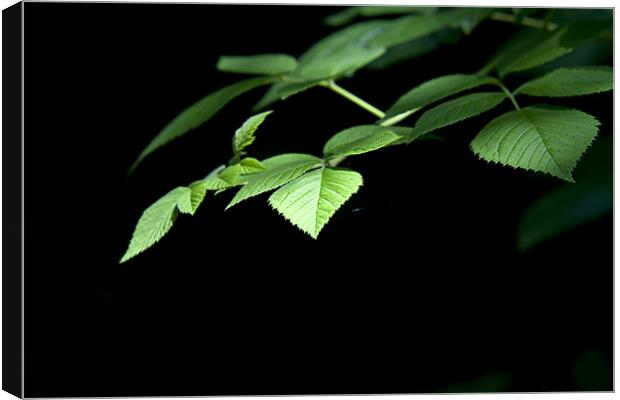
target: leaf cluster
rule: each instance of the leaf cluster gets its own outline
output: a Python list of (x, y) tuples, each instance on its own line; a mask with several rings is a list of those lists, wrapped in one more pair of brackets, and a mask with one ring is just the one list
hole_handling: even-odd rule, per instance
[[(513, 109), (494, 117), (471, 140), (471, 150), (482, 160), (521, 169), (545, 173), (568, 182), (573, 182), (573, 170), (598, 133), (599, 123), (596, 118), (582, 111), (541, 102), (522, 107), (518, 104), (522, 97), (556, 99), (601, 93), (613, 89), (613, 69), (606, 66), (564, 66), (536, 76), (512, 90), (505, 85), (506, 79), (523, 71), (533, 71), (569, 53), (585, 43), (608, 35), (611, 30), (611, 19), (580, 20), (570, 19), (566, 22), (535, 19), (536, 11), (521, 12), (518, 8), (511, 14), (491, 8), (373, 7), (353, 7), (324, 20), (329, 25), (343, 28), (318, 42), (297, 58), (283, 54), (269, 54), (221, 57), (217, 64), (220, 71), (255, 76), (235, 83), (208, 95), (184, 111), (160, 132), (138, 157), (134, 167), (150, 153), (206, 122), (235, 97), (261, 86), (271, 85), (254, 109), (258, 110), (314, 87), (326, 87), (370, 112), (378, 118), (373, 125), (355, 125), (335, 134), (325, 143), (322, 155), (287, 153), (260, 160), (247, 156), (247, 149), (255, 140), (255, 133), (272, 111), (263, 112), (250, 117), (232, 136), (232, 159), (199, 181), (174, 189), (150, 206), (140, 218), (123, 262), (148, 248), (169, 231), (179, 213), (193, 215), (208, 191), (218, 192), (238, 188), (227, 209), (253, 197), (272, 191), (267, 203), (287, 220), (315, 239), (333, 215), (364, 183), (358, 171), (337, 167), (343, 159), (396, 145), (408, 144), (443, 128), (490, 111), (506, 101), (511, 103)], [(446, 32), (468, 34), (485, 20), (508, 22), (523, 26), (475, 73), (457, 73), (438, 77), (419, 84), (404, 93), (384, 112), (342, 88), (335, 82), (353, 76), (360, 68), (377, 66), (384, 58), (384, 66), (420, 55), (420, 46), (432, 50), (443, 43)], [(413, 123), (403, 122), (417, 116)]]

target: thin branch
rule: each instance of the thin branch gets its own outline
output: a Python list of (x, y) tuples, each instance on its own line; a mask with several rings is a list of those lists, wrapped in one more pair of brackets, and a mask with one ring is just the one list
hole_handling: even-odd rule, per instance
[(544, 30), (553, 31), (558, 28), (558, 24), (552, 22), (529, 17), (525, 17), (518, 21), (515, 15), (507, 13), (499, 12), (495, 12), (491, 14), (490, 19), (497, 21), (504, 22), (512, 23)]
[(330, 89), (331, 90), (349, 100), (367, 111), (371, 113), (379, 118), (383, 118), (385, 115), (385, 113), (352, 93), (348, 91), (336, 84), (333, 80), (329, 80), (320, 83), (320, 85)]
[(521, 109), (516, 100), (516, 99), (510, 90), (499, 80), (494, 80), (494, 84), (502, 89), (502, 90), (511, 101), (517, 110), (521, 110)]

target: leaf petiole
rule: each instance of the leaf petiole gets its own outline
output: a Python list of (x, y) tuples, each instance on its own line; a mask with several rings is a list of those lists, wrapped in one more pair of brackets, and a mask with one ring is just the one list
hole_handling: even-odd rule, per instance
[(516, 99), (510, 90), (499, 80), (495, 80), (493, 83), (497, 86), (501, 88), (502, 90), (511, 101), (514, 106), (517, 110), (521, 110), (521, 109), (516, 100)]
[(384, 118), (385, 113), (352, 93), (346, 90), (338, 85), (332, 80), (319, 82), (319, 85), (327, 88), (331, 90), (354, 103), (367, 111), (371, 113), (379, 118)]

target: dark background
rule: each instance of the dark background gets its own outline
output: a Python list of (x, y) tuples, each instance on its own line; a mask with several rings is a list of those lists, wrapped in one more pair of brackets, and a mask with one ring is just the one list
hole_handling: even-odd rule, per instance
[[(561, 184), (553, 178), (483, 163), (467, 147), (491, 114), (437, 132), (447, 141), (427, 141), (357, 157), (345, 163), (363, 174), (366, 184), (334, 217), (315, 242), (268, 208), (265, 195), (224, 212), (232, 193), (208, 198), (194, 218), (180, 217), (170, 234), (154, 247), (125, 265), (118, 265), (141, 211), (171, 188), (194, 181), (229, 159), (231, 134), (249, 115), (262, 90), (241, 97), (201, 128), (151, 155), (130, 177), (125, 176), (130, 165), (154, 135), (181, 110), (204, 95), (243, 77), (214, 70), (219, 54), (300, 53), (332, 30), (319, 21), (340, 7), (92, 4), (25, 4), (25, 27), (25, 221), (25, 374), (26, 396), (87, 396), (433, 392), (462, 388), (482, 377), (503, 379), (502, 391), (580, 390), (574, 368), (585, 353), (598, 357), (604, 390), (611, 390), (612, 324), (612, 217), (608, 217), (561, 236), (526, 253), (516, 252), (515, 227), (525, 208), (541, 194)], [(317, 88), (278, 104), (259, 132), (251, 153), (259, 159), (282, 152), (319, 153), (325, 140), (344, 127), (374, 122), (371, 115), (324, 89)], [(341, 85), (384, 109), (411, 87), (441, 74), (476, 71), (516, 27), (488, 20), (462, 42), (383, 72), (361, 71)], [(612, 133), (612, 94), (562, 101), (599, 117), (603, 136)]]

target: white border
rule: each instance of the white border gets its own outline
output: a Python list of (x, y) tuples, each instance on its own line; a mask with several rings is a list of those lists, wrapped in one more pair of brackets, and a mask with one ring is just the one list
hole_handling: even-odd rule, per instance
[[(615, 5), (613, 1), (605, 0), (590, 0), (586, 2), (574, 0), (546, 0), (542, 1), (524, 0), (519, 1), (511, 0), (477, 0), (474, 5), (471, 1), (455, 0), (446, 1), (436, 0), (419, 1), (395, 0), (386, 1), (376, 0), (340, 0), (333, 2), (306, 0), (301, 1), (289, 0), (271, 0), (267, 1), (251, 0), (240, 1), (234, 0), (213, 0), (209, 1), (191, 0), (174, 1), (158, 0), (104, 1), (81, 0), (74, 2), (95, 3), (107, 2), (132, 3), (182, 3), (221, 4), (264, 4), (357, 5), (370, 5), (374, 4), (448, 6), (540, 7), (611, 8)], [(442, 395), (438, 394), (414, 395), (382, 395), (372, 396), (373, 399), (382, 400), (408, 398), (426, 400), (451, 398), (482, 399), (495, 400), (493, 399), (516, 400), (538, 398), (572, 400), (595, 399), (607, 399), (616, 397), (616, 393), (597, 393), (581, 392), (579, 393), (548, 393), (526, 394), (509, 393), (505, 394), (462, 394), (456, 395), (450, 394)], [(616, 311), (618, 307), (618, 299), (615, 294), (615, 289), (618, 285), (618, 276), (615, 272), (615, 249), (620, 246), (620, 239), (614, 234), (614, 344), (616, 343), (617, 327)], [(616, 118), (619, 112), (618, 93), (614, 90), (614, 135)], [(316, 400), (323, 399), (327, 396), (285, 396), (292, 398)], [(369, 396), (328, 396), (335, 399), (365, 399)], [(17, 2), (9, 0), (0, 0), (0, 6), (3, 10)], [(617, 181), (619, 168), (614, 156), (614, 189)], [(614, 41), (614, 66), (617, 65), (618, 51), (617, 43)], [(257, 396), (229, 396), (225, 399), (251, 399)], [(619, 154), (620, 140), (614, 140), (614, 155)], [(15, 398), (5, 392), (0, 391), (0, 400), (9, 399)], [(2, 188), (0, 184), (0, 224), (2, 221)], [(620, 382), (618, 369), (614, 367), (614, 383)], [(2, 144), (0, 140), (0, 181), (2, 173)], [(284, 396), (260, 396), (260, 399), (279, 399)], [(618, 30), (618, 21), (614, 17), (614, 33)], [(614, 365), (619, 350), (614, 345)], [(615, 211), (619, 200), (614, 196), (614, 209)], [(2, 322), (0, 318), (0, 344), (2, 337)], [(2, 70), (2, 56), (0, 51), (0, 77)], [(0, 97), (0, 121), (2, 116), (2, 101)], [(161, 397), (140, 397), (144, 399), (158, 399)], [(617, 216), (614, 210), (614, 233)], [(184, 399), (188, 397), (167, 397), (171, 399)], [(0, 17), (0, 42), (1, 40), (2, 21)], [(23, 97), (22, 100), (22, 128), (24, 123), (23, 116)], [(2, 254), (2, 247), (0, 243), (0, 266)], [(0, 364), (0, 385), (2, 368)], [(24, 156), (22, 151), (22, 171)], [(0, 296), (0, 309), (3, 302)], [(0, 274), (0, 288), (2, 283), (2, 278)], [(22, 33), (24, 27), (22, 18)], [(23, 151), (23, 134), (22, 136), (22, 149)], [(0, 242), (2, 237), (0, 230)]]

